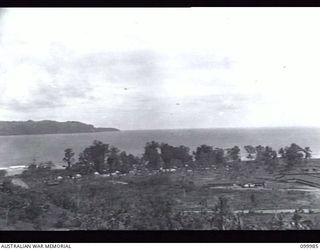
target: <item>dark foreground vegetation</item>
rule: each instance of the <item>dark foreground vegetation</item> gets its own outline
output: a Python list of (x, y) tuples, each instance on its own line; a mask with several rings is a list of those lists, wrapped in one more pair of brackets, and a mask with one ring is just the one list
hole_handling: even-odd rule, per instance
[[(92, 145), (86, 148), (79, 156), (77, 160), (72, 149), (65, 149), (64, 169), (56, 169), (53, 163), (32, 163), (21, 175), (7, 176), (2, 172), (2, 187), (0, 191), (0, 226), (2, 230), (180, 230), (243, 230), (250, 229), (273, 230), (300, 229), (319, 229), (320, 214), (312, 211), (312, 207), (319, 207), (320, 201), (311, 193), (301, 190), (296, 190), (286, 183), (274, 182), (275, 178), (291, 172), (299, 173), (307, 168), (316, 169), (319, 161), (311, 159), (311, 149), (292, 144), (277, 151), (267, 146), (245, 146), (247, 160), (241, 160), (240, 148), (236, 146), (228, 149), (215, 148), (207, 145), (201, 145), (193, 153), (185, 146), (172, 146), (164, 143), (160, 144), (154, 141), (147, 143), (142, 157), (137, 157), (99, 141), (94, 141)], [(294, 209), (290, 212), (270, 212), (270, 210), (277, 210)], [(268, 184), (271, 188), (266, 188), (266, 180), (270, 180)], [(309, 209), (307, 214), (304, 209)]]

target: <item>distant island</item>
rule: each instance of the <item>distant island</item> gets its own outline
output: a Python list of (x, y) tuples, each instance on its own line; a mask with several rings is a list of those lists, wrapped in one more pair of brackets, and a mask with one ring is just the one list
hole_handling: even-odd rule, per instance
[(48, 134), (58, 134), (81, 133), (86, 133), (105, 132), (120, 131), (119, 129), (113, 128), (95, 127), (91, 124), (87, 124), (76, 121), (72, 121), (60, 122), (48, 120), (38, 121), (27, 120), (29, 121), (0, 121), (0, 136), (13, 135), (25, 135)]

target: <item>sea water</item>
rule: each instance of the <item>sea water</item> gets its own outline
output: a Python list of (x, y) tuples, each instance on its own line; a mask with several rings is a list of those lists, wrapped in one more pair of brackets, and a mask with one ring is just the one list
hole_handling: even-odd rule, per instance
[(82, 150), (92, 144), (93, 140), (99, 140), (132, 154), (142, 156), (146, 142), (154, 141), (167, 143), (176, 146), (183, 145), (189, 147), (192, 152), (198, 146), (205, 144), (215, 147), (226, 148), (237, 145), (242, 148), (242, 156), (246, 156), (242, 146), (251, 145), (255, 146), (259, 145), (270, 146), (277, 150), (281, 147), (287, 146), (294, 142), (303, 147), (309, 146), (313, 152), (313, 157), (320, 157), (320, 128), (246, 128), (242, 129), (236, 128), (222, 128), (220, 129), (184, 129), (162, 130), (146, 130), (92, 133), (64, 134), (36, 135), (0, 136), (0, 168), (11, 166), (27, 165), (34, 160), (38, 162), (45, 161), (51, 161), (57, 164), (62, 164), (62, 160), (65, 148), (72, 148), (76, 154), (76, 158)]

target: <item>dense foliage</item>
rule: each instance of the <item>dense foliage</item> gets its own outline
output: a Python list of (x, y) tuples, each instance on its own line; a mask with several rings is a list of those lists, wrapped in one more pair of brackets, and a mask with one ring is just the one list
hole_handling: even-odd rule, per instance
[[(29, 187), (13, 185), (13, 179), (18, 177), (7, 177), (2, 173), (1, 177), (4, 181), (0, 193), (0, 212), (3, 216), (0, 224), (3, 229), (32, 229), (40, 230), (69, 229), (98, 230), (145, 230), (222, 230), (265, 229), (279, 230), (286, 229), (309, 229), (315, 227), (313, 222), (304, 218), (302, 212), (298, 210), (290, 217), (276, 214), (266, 222), (262, 221), (257, 224), (250, 221), (250, 214), (246, 215), (235, 211), (237, 209), (232, 192), (221, 193), (212, 191), (206, 187), (206, 183), (201, 183), (202, 173), (206, 174), (207, 169), (212, 170), (215, 177), (211, 182), (220, 181), (220, 177), (232, 180), (241, 177), (241, 169), (253, 169), (257, 172), (257, 166), (267, 166), (272, 165), (279, 168), (283, 166), (299, 167), (312, 156), (310, 148), (303, 148), (295, 144), (280, 149), (278, 153), (269, 146), (245, 146), (248, 161), (241, 162), (241, 149), (236, 146), (227, 149), (217, 148), (206, 145), (200, 145), (193, 153), (185, 146), (174, 146), (153, 141), (146, 144), (143, 157), (136, 157), (100, 141), (94, 141), (93, 144), (83, 150), (76, 162), (75, 154), (71, 148), (66, 149), (64, 157), (65, 168), (57, 170), (52, 162), (38, 163), (33, 162), (27, 171), (19, 176)], [(262, 199), (258, 193), (249, 193), (249, 196), (238, 200), (251, 210), (258, 206)], [(194, 207), (195, 211), (189, 211), (189, 206)]]

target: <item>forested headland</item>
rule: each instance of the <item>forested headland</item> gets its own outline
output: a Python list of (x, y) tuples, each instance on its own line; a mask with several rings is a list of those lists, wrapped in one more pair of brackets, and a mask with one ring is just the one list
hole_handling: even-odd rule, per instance
[(0, 121), (0, 136), (13, 135), (25, 135), (48, 134), (56, 134), (79, 133), (88, 133), (101, 132), (116, 131), (120, 131), (115, 128), (97, 128), (92, 125), (74, 121), (60, 122), (48, 120), (38, 121), (34, 121), (30, 120), (28, 121)]

